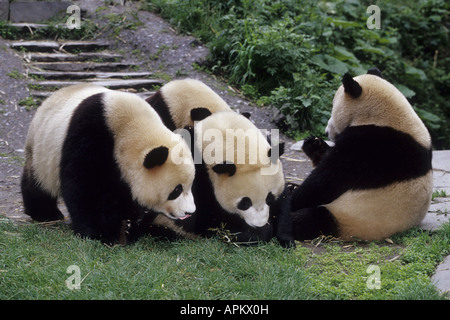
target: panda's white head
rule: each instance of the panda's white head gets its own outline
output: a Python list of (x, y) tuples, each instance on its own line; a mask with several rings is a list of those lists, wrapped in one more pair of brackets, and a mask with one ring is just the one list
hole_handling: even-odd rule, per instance
[[(152, 181), (157, 181), (147, 186), (147, 190), (144, 191), (140, 189), (135, 192), (137, 200), (142, 204), (158, 212), (160, 212), (172, 219), (183, 219), (189, 217), (189, 213), (194, 213), (196, 209), (193, 196), (191, 189), (195, 173), (192, 158), (185, 158), (183, 162), (173, 161), (172, 156), (176, 149), (165, 146), (160, 146), (150, 150), (145, 156), (142, 165), (142, 175), (147, 182)], [(182, 151), (185, 154), (189, 154), (189, 150), (186, 145), (186, 149)], [(178, 141), (183, 145), (185, 141)], [(154, 204), (150, 207), (150, 203)]]
[(281, 193), (284, 187), (284, 176), (281, 162), (278, 158), (280, 149), (279, 145), (271, 147), (266, 138), (259, 129), (244, 116), (236, 113), (223, 111), (214, 114), (197, 123), (195, 128), (197, 149), (202, 150), (203, 160), (208, 169), (209, 177), (213, 187), (216, 198), (222, 208), (231, 213), (235, 213), (241, 216), (249, 226), (256, 227), (264, 226), (268, 222), (270, 206)]
[(174, 122), (176, 128), (183, 128), (186, 126), (193, 126), (195, 121), (199, 121), (211, 114), (220, 111), (232, 111), (228, 105), (220, 96), (204, 83), (198, 80), (187, 78), (188, 79), (173, 80), (164, 85), (160, 90), (166, 103), (169, 108), (169, 112)]
[(190, 149), (181, 135), (175, 134), (165, 127), (158, 115), (144, 100), (132, 94), (121, 92), (109, 92), (104, 95), (104, 100), (107, 122), (115, 136), (114, 155), (124, 180), (130, 187), (133, 198), (142, 206), (164, 214), (168, 217), (174, 219), (182, 219), (188, 217), (187, 213), (193, 213), (196, 209), (191, 189), (195, 174), (195, 169)]
[(431, 140), (426, 128), (407, 100), (397, 88), (387, 81), (382, 78), (381, 73), (378, 69), (374, 68), (369, 70), (367, 74), (358, 76), (354, 78), (346, 73), (343, 78), (343, 84), (337, 91), (333, 100), (332, 114), (327, 126), (326, 131), (329, 137), (333, 141), (346, 128), (350, 126), (371, 125), (390, 127), (399, 131), (410, 134), (414, 139), (427, 148), (431, 145)]

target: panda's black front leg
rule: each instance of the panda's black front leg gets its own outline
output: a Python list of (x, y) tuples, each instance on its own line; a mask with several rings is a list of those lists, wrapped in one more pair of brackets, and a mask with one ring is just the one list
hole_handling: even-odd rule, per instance
[(254, 245), (260, 242), (269, 242), (273, 235), (273, 230), (272, 225), (266, 224), (265, 226), (259, 227), (248, 227), (237, 230), (230, 230), (231, 238), (230, 240), (234, 241), (242, 245)]
[(291, 214), (291, 199), (292, 191), (296, 186), (292, 184), (286, 184), (285, 188), (281, 195), (275, 200), (270, 209), (270, 215), (274, 228), (275, 235), (281, 246), (285, 248), (294, 248), (295, 244), (293, 232), (293, 228)]
[(303, 144), (302, 149), (307, 156), (312, 160), (313, 164), (314, 168), (315, 167), (319, 164), (323, 157), (331, 147), (322, 139), (318, 137), (312, 136), (309, 137), (305, 139)]

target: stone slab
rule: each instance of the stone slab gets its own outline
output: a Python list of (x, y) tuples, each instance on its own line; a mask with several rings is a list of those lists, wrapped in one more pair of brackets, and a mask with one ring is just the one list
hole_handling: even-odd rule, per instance
[(67, 72), (86, 71), (107, 71), (105, 72), (121, 70), (128, 68), (133, 65), (129, 63), (113, 62), (98, 63), (92, 62), (38, 62), (27, 64), (31, 69), (38, 70), (69, 71)]
[(441, 264), (439, 264), (434, 275), (431, 278), (436, 287), (443, 293), (450, 292), (450, 256), (447, 256)]
[(10, 21), (15, 22), (40, 22), (51, 19), (55, 17), (59, 17), (63, 19), (70, 16), (66, 13), (67, 8), (73, 3), (69, 2), (53, 1), (52, 2), (44, 1), (36, 1), (32, 2), (24, 1), (14, 1), (10, 3)]
[(64, 50), (69, 52), (78, 51), (83, 51), (102, 50), (107, 48), (108, 44), (104, 42), (94, 41), (70, 41), (59, 43), (55, 41), (45, 41), (13, 41), (9, 43), (10, 47), (17, 50), (25, 49), (26, 51), (41, 52), (51, 52), (55, 51)]
[(76, 61), (80, 61), (95, 60), (105, 62), (113, 62), (117, 60), (122, 58), (122, 56), (118, 54), (103, 52), (84, 52), (76, 54), (64, 53), (55, 53), (29, 52), (24, 55), (25, 60), (36, 62), (59, 62)]
[(425, 217), (421, 223), (420, 228), (431, 231), (436, 230), (440, 228), (442, 224), (450, 221), (450, 202), (443, 202), (441, 203), (435, 203), (431, 204), (429, 209)]
[[(39, 100), (42, 100), (52, 95), (55, 92), (49, 91), (32, 91), (31, 90), (30, 95)], [(144, 99), (145, 99), (152, 95), (156, 93), (156, 91), (146, 91), (144, 92), (139, 92), (135, 93), (137, 95)], [(128, 91), (127, 89), (123, 89), (120, 91)], [(134, 93), (135, 92), (132, 90), (130, 91)]]
[[(128, 80), (97, 80), (90, 82), (92, 83), (107, 87), (111, 89), (125, 89), (130, 88), (138, 90), (139, 89), (151, 89), (155, 86), (160, 85), (163, 83), (161, 80), (153, 79), (132, 79)], [(43, 88), (59, 88), (86, 82), (82, 81), (40, 81), (38, 82), (34, 82), (33, 84), (41, 86)]]
[(145, 78), (154, 75), (150, 72), (77, 72), (43, 71), (30, 71), (29, 75), (43, 78), (47, 80), (69, 80), (90, 79), (95, 80), (117, 78), (122, 79), (141, 78)]
[(7, 21), (9, 18), (9, 0), (0, 0), (0, 20), (2, 20)]

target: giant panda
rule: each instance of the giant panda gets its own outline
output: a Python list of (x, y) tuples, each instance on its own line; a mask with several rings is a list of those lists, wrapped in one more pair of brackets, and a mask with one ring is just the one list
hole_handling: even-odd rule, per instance
[(326, 129), (330, 139), (336, 143), (331, 148), (322, 140), (316, 137), (311, 137), (305, 141), (303, 149), (315, 162), (315, 167), (305, 181), (293, 191), (291, 203), (293, 237), (298, 240), (312, 239), (322, 234), (330, 234), (345, 240), (357, 239), (368, 240), (380, 240), (419, 224), (424, 217), (430, 204), (432, 189), (432, 150), (431, 139), (427, 129), (404, 96), (390, 83), (382, 78), (381, 72), (374, 67), (368, 73), (354, 78), (348, 74), (344, 75), (341, 87), (337, 90), (333, 102), (332, 113)]
[[(140, 220), (143, 210), (161, 213), (171, 219), (183, 219), (196, 210), (191, 188), (195, 174), (195, 169), (190, 150), (183, 138), (166, 128), (157, 114), (144, 99), (130, 93), (113, 91), (97, 85), (81, 84), (60, 89), (42, 103), (31, 122), (25, 144), (25, 163), (21, 183), (25, 213), (38, 221), (58, 220), (64, 218), (57, 206), (57, 197), (62, 196), (71, 218), (73, 230), (82, 236), (101, 240), (107, 243), (117, 242), (132, 224)], [(172, 158), (178, 159), (176, 164)]]
[(187, 78), (187, 79), (174, 80), (169, 82), (163, 86), (154, 94), (145, 99), (158, 113), (166, 126), (171, 130), (180, 129), (189, 126), (193, 126), (195, 121), (202, 120), (211, 114), (220, 111), (232, 111), (226, 102), (208, 86), (199, 80)]
[[(190, 132), (192, 136), (194, 158), (196, 165), (196, 175), (192, 189), (197, 208), (191, 219), (180, 221), (171, 221), (160, 215), (156, 217), (148, 216), (147, 221), (152, 234), (169, 238), (179, 237), (186, 238), (192, 238), (198, 236), (210, 237), (216, 235), (219, 231), (228, 232), (229, 240), (243, 243), (255, 243), (259, 241), (269, 241), (277, 230), (278, 222), (274, 217), (282, 219), (282, 212), (287, 215), (290, 213), (289, 207), (290, 203), (285, 200), (285, 186), (283, 170), (279, 155), (283, 152), (283, 148), (278, 144), (271, 146), (260, 130), (245, 116), (230, 111), (218, 111), (197, 122)], [(284, 240), (281, 236), (280, 243)]]

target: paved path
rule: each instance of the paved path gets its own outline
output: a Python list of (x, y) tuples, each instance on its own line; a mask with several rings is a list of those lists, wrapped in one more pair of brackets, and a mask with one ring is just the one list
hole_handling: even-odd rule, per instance
[[(450, 150), (443, 151), (437, 151), (433, 152), (434, 188), (435, 191), (445, 191), (446, 197), (439, 197), (434, 199), (427, 215), (423, 221), (421, 227), (428, 230), (435, 230), (440, 227), (441, 224), (450, 220)], [(432, 276), (432, 280), (440, 291), (450, 293), (450, 254), (436, 269), (436, 273)]]

